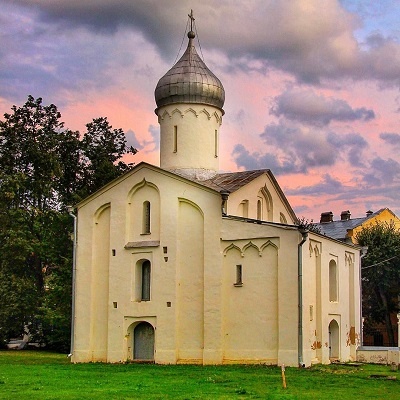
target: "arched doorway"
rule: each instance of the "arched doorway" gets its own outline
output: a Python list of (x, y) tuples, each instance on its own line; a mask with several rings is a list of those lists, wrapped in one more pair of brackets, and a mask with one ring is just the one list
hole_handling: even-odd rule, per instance
[(329, 358), (332, 360), (337, 360), (340, 358), (339, 337), (339, 326), (336, 320), (333, 319), (330, 323), (329, 326)]
[(134, 332), (134, 360), (154, 360), (154, 329), (152, 325), (147, 322), (141, 322), (135, 327)]

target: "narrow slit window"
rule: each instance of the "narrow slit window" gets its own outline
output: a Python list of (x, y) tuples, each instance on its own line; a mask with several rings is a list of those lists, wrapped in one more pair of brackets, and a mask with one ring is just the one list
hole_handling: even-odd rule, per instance
[(145, 201), (143, 204), (143, 220), (142, 233), (145, 234), (150, 234), (151, 232), (150, 228), (151, 226), (151, 205), (149, 201)]
[(242, 286), (243, 282), (242, 281), (242, 265), (236, 265), (236, 282), (233, 284), (236, 286)]
[(215, 146), (215, 158), (219, 157), (218, 156), (218, 132), (219, 131), (215, 130), (215, 144), (214, 142)]
[(173, 137), (173, 152), (177, 153), (177, 145), (178, 147), (177, 139), (178, 141), (177, 134), (178, 132), (177, 125), (174, 126)]

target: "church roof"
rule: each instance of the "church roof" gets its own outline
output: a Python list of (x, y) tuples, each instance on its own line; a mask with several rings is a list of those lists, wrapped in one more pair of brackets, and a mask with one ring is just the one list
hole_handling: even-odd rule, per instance
[[(212, 178), (206, 180), (202, 180), (191, 177), (183, 176), (186, 178), (201, 185), (220, 192), (225, 191), (231, 193), (238, 190), (260, 176), (265, 174), (269, 176), (274, 186), (282, 201), (285, 205), (292, 218), (296, 221), (297, 218), (290, 204), (271, 171), (268, 169), (261, 169), (255, 170), (237, 172), (227, 173), (218, 173)], [(180, 175), (178, 171), (174, 171), (173, 174)]]
[(195, 35), (193, 31), (189, 31), (188, 36), (189, 40), (187, 49), (177, 63), (159, 80), (155, 90), (155, 99), (158, 108), (162, 106), (177, 103), (196, 103), (212, 105), (222, 110), (225, 99), (225, 92), (221, 82), (208, 68), (201, 58), (197, 54), (193, 41)]
[(259, 176), (263, 174), (269, 174), (271, 173), (269, 169), (263, 169), (259, 170), (245, 171), (240, 172), (226, 173), (221, 173), (217, 174), (212, 178), (205, 180), (201, 180), (191, 179), (202, 185), (218, 191), (225, 190), (225, 191), (234, 192), (247, 184)]

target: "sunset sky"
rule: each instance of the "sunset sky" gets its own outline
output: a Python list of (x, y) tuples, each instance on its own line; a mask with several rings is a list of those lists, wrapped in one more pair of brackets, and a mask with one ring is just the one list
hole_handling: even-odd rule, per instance
[(220, 137), (220, 171), (231, 171), (269, 168), (273, 172), (298, 216), (319, 221), (320, 212), (332, 211), (338, 220), (342, 210), (350, 210), (353, 218), (364, 216), (366, 211), (387, 207), (400, 216), (400, 0), (328, 0), (131, 0), (0, 0), (0, 117), (14, 105), (24, 105), (28, 95), (42, 97), (45, 104), (56, 103), (66, 127), (84, 132), (86, 123), (97, 117), (107, 116), (112, 126), (126, 131), (128, 143), (140, 150), (130, 161), (145, 161), (159, 166), (159, 128), (155, 113), (154, 90), (159, 78), (170, 68), (186, 48), (187, 39), (184, 35), (189, 13), (193, 8), (200, 47), (196, 39), (197, 50), (207, 65), (223, 83), (226, 95), (225, 112)]

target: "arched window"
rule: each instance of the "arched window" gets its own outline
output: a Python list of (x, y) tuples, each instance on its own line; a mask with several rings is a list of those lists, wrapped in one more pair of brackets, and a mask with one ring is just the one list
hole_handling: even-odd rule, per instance
[(143, 201), (143, 215), (142, 230), (142, 234), (150, 234), (151, 232), (150, 228), (151, 226), (151, 217), (150, 219), (151, 213), (151, 206), (149, 201), (145, 201), (144, 203)]
[(257, 202), (257, 219), (260, 220), (262, 219), (262, 201), (259, 199)]
[(150, 261), (147, 260), (142, 263), (141, 270), (141, 300), (144, 301), (150, 301), (150, 296), (151, 274), (151, 266)]
[(337, 302), (338, 300), (338, 288), (337, 269), (337, 265), (335, 261), (331, 260), (329, 264), (329, 298), (330, 302)]

